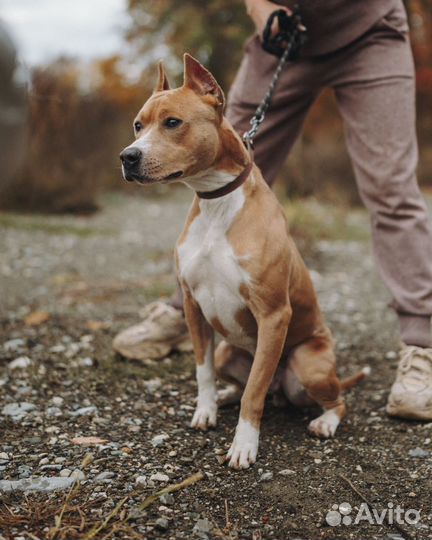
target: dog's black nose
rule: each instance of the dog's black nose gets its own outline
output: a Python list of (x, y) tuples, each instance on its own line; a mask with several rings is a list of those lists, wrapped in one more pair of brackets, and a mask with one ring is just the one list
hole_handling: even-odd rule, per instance
[(139, 149), (135, 148), (125, 148), (120, 154), (120, 158), (124, 166), (129, 168), (134, 166), (137, 165), (141, 158), (141, 152)]

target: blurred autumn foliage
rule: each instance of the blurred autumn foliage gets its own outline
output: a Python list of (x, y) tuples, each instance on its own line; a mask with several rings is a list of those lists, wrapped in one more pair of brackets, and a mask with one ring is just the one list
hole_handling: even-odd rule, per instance
[[(102, 189), (118, 189), (122, 186), (118, 160), (119, 150), (131, 141), (133, 117), (151, 91), (155, 75), (155, 63), (164, 57), (172, 82), (180, 83), (183, 51), (188, 51), (202, 61), (214, 74), (224, 89), (228, 90), (242, 56), (243, 43), (253, 29), (242, 2), (227, 0), (128, 0), (127, 8), (131, 18), (126, 34), (129, 58), (111, 57), (86, 65), (64, 59), (33, 71), (30, 96), (30, 129), (28, 157), (21, 175), (0, 200), (0, 206), (48, 211), (90, 211), (96, 207), (96, 195)], [(344, 144), (342, 126), (332, 94), (330, 90), (322, 95), (311, 111), (300, 139), (281, 174), (286, 191), (291, 195), (319, 194), (328, 198), (356, 202), (357, 198), (354, 179)], [(406, 4), (409, 13), (413, 48), (417, 69), (418, 97), (418, 126), (420, 145), (420, 181), (432, 185), (432, 2), (428, 0), (409, 0)]]
[(45, 68), (33, 70), (30, 93), (29, 144), (27, 157), (21, 174), (6, 192), (2, 193), (2, 206), (54, 212), (92, 212), (96, 207), (96, 195), (101, 188), (112, 188), (121, 182), (118, 167), (118, 154), (130, 131), (132, 111), (138, 108), (142, 102), (142, 85), (128, 85), (118, 69), (119, 58), (110, 58), (99, 62), (91, 67), (91, 81), (83, 74), (80, 66), (69, 60), (60, 60)]

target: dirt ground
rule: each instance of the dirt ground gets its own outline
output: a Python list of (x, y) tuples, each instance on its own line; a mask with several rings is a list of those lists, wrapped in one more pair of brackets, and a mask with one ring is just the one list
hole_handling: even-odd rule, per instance
[[(172, 290), (172, 249), (190, 200), (190, 192), (178, 190), (137, 197), (111, 195), (102, 201), (103, 210), (93, 217), (25, 216), (0, 213), (0, 299), (0, 487), (0, 538), (29, 539), (61, 538), (222, 539), (421, 539), (432, 538), (432, 424), (394, 420), (385, 415), (386, 396), (395, 374), (398, 345), (395, 316), (386, 308), (389, 298), (375, 272), (368, 239), (319, 240), (306, 258), (328, 321), (336, 337), (340, 376), (346, 376), (368, 364), (372, 369), (371, 377), (346, 395), (349, 414), (333, 440), (320, 441), (306, 435), (307, 423), (317, 412), (275, 408), (269, 400), (264, 415), (258, 461), (249, 471), (232, 471), (220, 462), (232, 439), (239, 406), (220, 410), (218, 428), (203, 434), (189, 428), (196, 388), (191, 356), (174, 354), (160, 362), (130, 363), (115, 356), (110, 345), (116, 332), (137, 321), (139, 311), (146, 303)], [(355, 522), (364, 497), (376, 511), (399, 507), (420, 512), (419, 523), (379, 524), (372, 518)], [(43, 492), (8, 491), (9, 480), (35, 487), (37, 477), (46, 477)], [(49, 479), (63, 478), (65, 491), (52, 491)], [(363, 213), (357, 223), (367, 239), (368, 219)], [(161, 489), (186, 481), (176, 486), (153, 498), (147, 499)], [(78, 438), (95, 436), (94, 442)]]

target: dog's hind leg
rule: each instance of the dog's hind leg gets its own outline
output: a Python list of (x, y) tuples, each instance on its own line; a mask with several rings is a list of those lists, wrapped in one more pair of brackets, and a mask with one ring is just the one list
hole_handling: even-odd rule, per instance
[(249, 375), (253, 359), (253, 355), (244, 350), (233, 346), (222, 340), (215, 351), (215, 368), (217, 377), (222, 380), (228, 383), (227, 387), (218, 391), (218, 405), (222, 406), (240, 402), (240, 400)]
[[(341, 393), (341, 384), (336, 375), (336, 361), (333, 348), (333, 343), (329, 333), (324, 331), (294, 349), (290, 358), (287, 369), (292, 370), (299, 385), (296, 395), (298, 400), (305, 400), (304, 403), (294, 403), (303, 406), (307, 406), (314, 402), (321, 406), (324, 411), (322, 415), (310, 422), (308, 429), (310, 433), (319, 437), (326, 438), (333, 436), (341, 420), (346, 415), (346, 409)], [(305, 393), (301, 393), (301, 387), (305, 389)]]

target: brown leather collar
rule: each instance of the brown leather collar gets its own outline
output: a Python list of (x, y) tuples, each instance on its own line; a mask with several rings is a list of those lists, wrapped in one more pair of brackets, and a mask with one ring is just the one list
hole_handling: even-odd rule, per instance
[(249, 175), (251, 171), (254, 163), (250, 160), (243, 170), (234, 180), (218, 189), (212, 191), (206, 192), (201, 191), (195, 193), (200, 199), (214, 199), (225, 196), (233, 191), (239, 187), (245, 182)]

